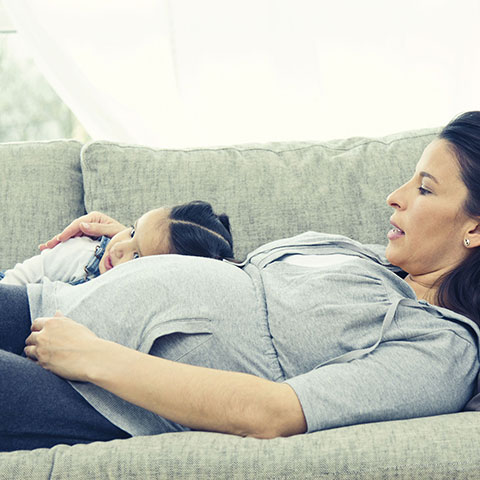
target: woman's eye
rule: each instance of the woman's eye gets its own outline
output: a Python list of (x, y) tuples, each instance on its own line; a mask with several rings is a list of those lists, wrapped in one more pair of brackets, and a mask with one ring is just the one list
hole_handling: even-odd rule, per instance
[(421, 185), (418, 189), (421, 195), (426, 195), (431, 193), (430, 191), (426, 189), (422, 186)]
[(131, 226), (131, 231), (130, 235), (132, 239), (133, 238), (135, 234), (135, 227), (133, 226)]
[(138, 253), (134, 253), (133, 255), (133, 259), (137, 259), (140, 258)]

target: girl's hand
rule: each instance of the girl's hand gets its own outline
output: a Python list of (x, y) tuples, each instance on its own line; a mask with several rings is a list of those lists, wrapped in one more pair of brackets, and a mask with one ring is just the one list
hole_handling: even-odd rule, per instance
[(103, 235), (105, 236), (112, 237), (116, 234), (125, 229), (126, 227), (112, 218), (100, 212), (95, 211), (78, 218), (69, 224), (62, 232), (38, 247), (41, 251), (48, 248), (52, 248), (62, 242), (74, 237), (85, 235), (92, 237), (99, 237)]
[(34, 320), (31, 328), (32, 332), (26, 340), (26, 346), (24, 350), (26, 356), (35, 361), (44, 368), (68, 380), (87, 381), (89, 369), (95, 360), (95, 355), (100, 354), (102, 350), (101, 340), (91, 331), (86, 327), (63, 316), (58, 310), (54, 317), (41, 317)]

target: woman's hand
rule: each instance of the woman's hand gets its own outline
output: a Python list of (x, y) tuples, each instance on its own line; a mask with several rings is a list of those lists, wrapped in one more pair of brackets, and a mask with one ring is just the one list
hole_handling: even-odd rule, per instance
[(175, 362), (136, 351), (116, 343), (100, 339), (90, 330), (57, 312), (52, 318), (37, 318), (32, 325), (32, 334), (27, 338), (25, 352), (28, 357), (38, 362), (41, 366), (66, 379), (90, 382), (138, 406), (151, 411), (163, 417), (197, 430), (215, 431), (261, 438), (270, 438), (304, 433), (307, 427), (302, 408), (294, 390), (287, 384), (274, 382), (248, 374), (207, 368)]
[(108, 216), (100, 212), (95, 211), (78, 218), (69, 224), (62, 232), (46, 242), (47, 243), (40, 244), (38, 248), (43, 251), (45, 249), (54, 247), (58, 244), (71, 238), (84, 235), (92, 237), (98, 237), (103, 236), (112, 237), (116, 234), (125, 229), (126, 227), (119, 222)]
[(96, 355), (101, 354), (103, 341), (86, 327), (64, 316), (58, 311), (54, 317), (42, 317), (34, 320), (31, 327), (32, 333), (27, 337), (24, 351), (27, 357), (38, 362), (44, 368), (66, 379), (81, 381), (88, 381), (89, 368), (93, 363)]

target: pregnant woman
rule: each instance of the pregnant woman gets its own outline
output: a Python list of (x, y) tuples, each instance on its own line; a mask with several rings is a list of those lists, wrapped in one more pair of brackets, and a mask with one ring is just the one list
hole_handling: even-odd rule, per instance
[[(238, 435), (271, 438), (360, 423), (434, 415), (477, 408), (476, 383), (479, 366), (480, 182), (480, 112), (468, 112), (454, 119), (424, 151), (410, 180), (386, 198), (393, 211), (387, 247), (366, 246), (345, 237), (311, 232), (267, 244), (252, 252), (241, 266), (224, 261), (175, 255), (150, 256), (126, 263), (85, 284), (74, 286), (51, 281), (25, 287), (0, 286), (0, 450), (29, 449), (191, 429), (225, 432)], [(75, 220), (60, 236), (43, 247), (51, 247), (82, 231), (91, 235), (113, 235), (125, 227), (97, 212)]]

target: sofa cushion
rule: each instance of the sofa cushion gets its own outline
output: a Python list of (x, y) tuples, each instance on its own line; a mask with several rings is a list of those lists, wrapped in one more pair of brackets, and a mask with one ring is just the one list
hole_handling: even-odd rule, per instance
[(230, 216), (237, 258), (243, 258), (246, 253), (265, 242), (311, 230), (344, 234), (365, 243), (386, 243), (386, 233), (389, 228), (390, 209), (385, 202), (386, 195), (412, 175), (414, 167), (426, 145), (435, 137), (439, 129), (425, 129), (397, 134), (375, 139), (361, 137), (323, 142), (276, 143), (199, 149), (170, 150), (98, 141), (85, 145), (81, 153), (87, 211), (100, 210), (125, 223), (130, 223), (148, 210), (163, 205), (172, 205), (198, 199), (211, 202), (217, 212), (225, 212)]
[(83, 200), (83, 188), (80, 165), (80, 157), (81, 143), (71, 140), (58, 140), (43, 142), (25, 142), (0, 144), (0, 203), (2, 211), (2, 220), (0, 224), (0, 270), (10, 268), (17, 262), (39, 253), (37, 245), (62, 230), (67, 219), (72, 219), (84, 213)]
[(131, 479), (275, 479), (390, 480), (457, 480), (478, 479), (480, 467), (480, 416), (475, 412), (351, 426), (291, 437), (265, 440), (202, 432), (183, 432), (72, 446), (61, 445), (51, 448), (0, 454), (0, 478), (36, 479), (41, 480), (126, 478)]

